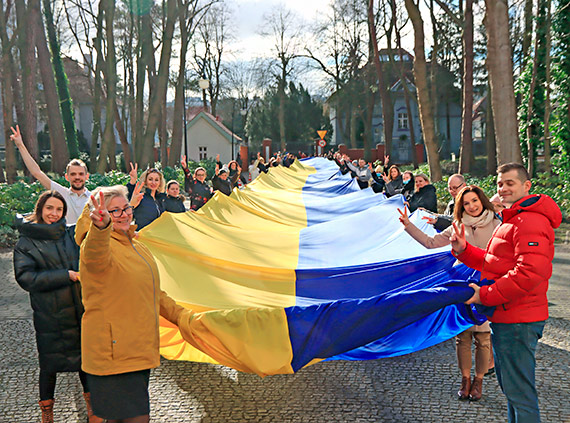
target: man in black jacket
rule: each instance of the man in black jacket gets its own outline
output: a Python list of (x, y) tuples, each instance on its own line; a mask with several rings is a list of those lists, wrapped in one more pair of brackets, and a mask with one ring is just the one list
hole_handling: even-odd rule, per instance
[(436, 230), (440, 231), (440, 232), (444, 230), (452, 224), (455, 204), (455, 199), (457, 195), (466, 185), (464, 176), (460, 174), (452, 174), (448, 180), (448, 190), (451, 196), (451, 199), (447, 205), (443, 215), (438, 215), (435, 217), (424, 217), (428, 222), (434, 226)]

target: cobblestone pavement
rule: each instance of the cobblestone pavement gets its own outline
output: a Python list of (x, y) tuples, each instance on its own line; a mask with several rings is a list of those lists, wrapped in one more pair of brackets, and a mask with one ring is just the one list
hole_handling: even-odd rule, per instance
[[(428, 349), (402, 357), (361, 362), (335, 362), (321, 363), (302, 370), (294, 375), (271, 376), (262, 379), (254, 375), (244, 374), (225, 367), (199, 363), (163, 361), (162, 365), (151, 373), (151, 421), (165, 423), (192, 422), (487, 422), (506, 422), (506, 402), (494, 377), (484, 379), (484, 398), (478, 402), (458, 401), (455, 395), (460, 379), (456, 364), (454, 344), (451, 340)], [(40, 414), (37, 399), (38, 364), (28, 295), (14, 282), (11, 251), (1, 251), (0, 256), (0, 422), (19, 423), (39, 422)], [(570, 423), (570, 261), (570, 247), (559, 247), (556, 254), (549, 296), (551, 317), (537, 351), (537, 381), (543, 422)], [(55, 422), (87, 422), (79, 379), (76, 374), (60, 374), (56, 392)]]

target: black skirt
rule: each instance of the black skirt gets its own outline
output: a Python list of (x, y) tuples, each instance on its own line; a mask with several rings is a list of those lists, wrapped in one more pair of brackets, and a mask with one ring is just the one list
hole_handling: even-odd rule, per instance
[(142, 370), (140, 371), (104, 376), (99, 376), (87, 374), (87, 380), (89, 389), (91, 393), (91, 399), (93, 411), (96, 416), (108, 420), (126, 419), (150, 414), (150, 409), (148, 388), (149, 382), (150, 370)]

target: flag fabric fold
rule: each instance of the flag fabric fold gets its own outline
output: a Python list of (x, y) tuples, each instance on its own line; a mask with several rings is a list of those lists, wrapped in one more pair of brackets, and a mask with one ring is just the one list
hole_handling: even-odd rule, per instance
[[(416, 242), (403, 230), (397, 209), (405, 207), (402, 196), (388, 198), (369, 189), (361, 190), (353, 179), (340, 173), (335, 163), (319, 157), (294, 162), (290, 168), (274, 167), (241, 190), (235, 189), (229, 197), (218, 193), (199, 211), (176, 214), (166, 213), (140, 232), (140, 238), (153, 252), (159, 268), (162, 289), (186, 309), (177, 327), (161, 318), (161, 354), (169, 359), (217, 363), (261, 375), (292, 373), (310, 364), (326, 359), (364, 360), (411, 353), (449, 339), (473, 325), (476, 311), (461, 304), (473, 295), (468, 279), (478, 279), (478, 273), (456, 262), (448, 247), (429, 251)], [(422, 219), (422, 211), (411, 215), (411, 220), (427, 234), (435, 230)]]

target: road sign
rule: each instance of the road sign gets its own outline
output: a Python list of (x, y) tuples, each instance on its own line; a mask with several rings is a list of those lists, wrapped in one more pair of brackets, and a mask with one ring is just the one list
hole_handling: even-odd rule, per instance
[[(324, 148), (326, 145), (326, 141), (324, 139), (320, 139), (318, 142), (318, 146), (322, 148)], [(324, 132), (326, 132), (325, 130)]]
[(323, 140), (327, 132), (327, 130), (318, 130), (317, 133), (319, 136), (321, 140)]

